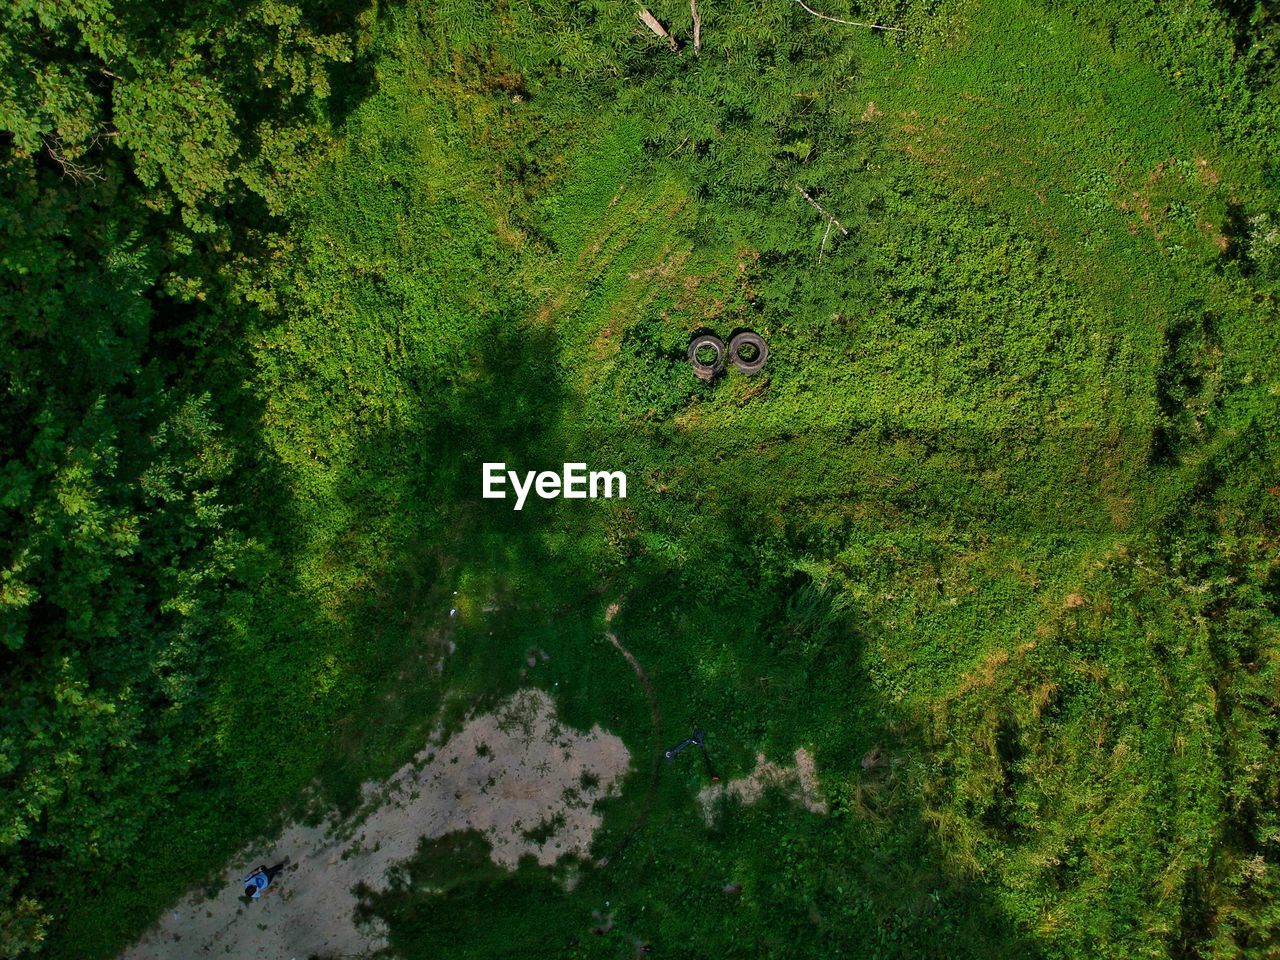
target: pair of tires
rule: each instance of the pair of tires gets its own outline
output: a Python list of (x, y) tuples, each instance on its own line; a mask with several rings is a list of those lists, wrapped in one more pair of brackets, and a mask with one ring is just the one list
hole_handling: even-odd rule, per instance
[[(722, 340), (713, 334), (708, 333), (697, 335), (691, 340), (687, 352), (687, 356), (696, 377), (708, 382), (724, 369), (726, 362), (731, 363), (738, 371), (747, 375), (754, 375), (763, 368), (768, 354), (767, 343), (757, 334), (750, 331), (742, 331), (731, 337), (727, 350)], [(714, 359), (708, 360), (702, 356), (707, 350), (714, 351)]]

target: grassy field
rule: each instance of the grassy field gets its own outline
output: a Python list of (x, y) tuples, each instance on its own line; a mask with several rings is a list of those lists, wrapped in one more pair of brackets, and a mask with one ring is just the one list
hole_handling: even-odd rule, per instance
[[(644, 941), (668, 957), (1266, 957), (1280, 947), (1277, 794), (1277, 287), (1247, 226), (1279, 207), (1254, 130), (1188, 87), (1127, 21), (1024, 0), (885, 6), (911, 32), (889, 37), (814, 19), (777, 0), (704, 5), (704, 51), (671, 53), (644, 34), (630, 11), (545, 3), (417, 4), (378, 10), (374, 91), (348, 116), (340, 143), (297, 193), (289, 231), (252, 296), (272, 319), (251, 344), (264, 469), (250, 492), (277, 506), (261, 536), (285, 543), (227, 615), (226, 665), (217, 676), (221, 760), (154, 821), (138, 859), (165, 859), (159, 890), (123, 888), (100, 876), (68, 885), (50, 956), (109, 957), (166, 899), (204, 878), (242, 842), (312, 801), (354, 807), (361, 781), (386, 776), (421, 747), (438, 716), (449, 723), (531, 681), (552, 691), (568, 724), (617, 732), (637, 760), (596, 844), (617, 856), (566, 891), (556, 871), (496, 869), (474, 836), (429, 843), (391, 891), (368, 901), (404, 957), (620, 957)], [(698, 763), (664, 766), (650, 795), (651, 759), (700, 724), (726, 778), (749, 773), (758, 751), (779, 762), (812, 749), (831, 813), (819, 817), (775, 795), (706, 826), (697, 807)], [(531, 502), (520, 512), (478, 499), (481, 461), (529, 470), (575, 461), (628, 473), (627, 500)], [(771, 346), (764, 374), (699, 383), (682, 358), (692, 331), (757, 329)], [(661, 731), (629, 666), (605, 640), (604, 609), (620, 601), (614, 627), (654, 680)], [(833, 236), (796, 187), (816, 194), (850, 230)], [(651, 8), (685, 37), (688, 9), (673, 0)], [(524, 653), (536, 645), (551, 656), (522, 680)], [(612, 912), (615, 932), (594, 938), (592, 911)]]

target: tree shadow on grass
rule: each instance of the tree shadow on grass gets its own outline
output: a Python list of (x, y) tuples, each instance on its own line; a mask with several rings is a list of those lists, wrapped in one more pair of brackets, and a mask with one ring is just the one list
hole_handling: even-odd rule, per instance
[[(330, 608), (316, 606), (297, 553), (263, 576), (255, 609), (241, 611), (223, 672), (217, 762), (193, 780), (149, 836), (141, 856), (167, 866), (159, 886), (102, 888), (97, 902), (107, 917), (153, 915), (155, 906), (216, 872), (244, 842), (272, 828), (275, 809), (298, 813), (298, 797), (319, 769), (321, 805), (353, 809), (363, 781), (383, 778), (425, 744), (447, 694), (446, 728), (526, 683), (552, 690), (565, 725), (582, 730), (597, 722), (624, 738), (634, 758), (622, 795), (608, 802), (595, 851), (615, 853), (606, 870), (585, 866), (572, 893), (531, 864), (511, 875), (483, 867), (476, 851), (406, 868), (416, 880), (367, 899), (365, 909), (389, 922), (391, 946), (406, 957), (435, 956), (446, 942), (457, 956), (618, 955), (646, 942), (663, 951), (729, 956), (1029, 956), (1035, 954), (981, 887), (948, 865), (905, 778), (894, 772), (860, 772), (858, 759), (875, 746), (900, 759), (920, 748), (908, 722), (883, 701), (868, 677), (861, 651), (877, 627), (837, 609), (804, 577), (777, 578), (766, 573), (750, 511), (727, 489), (702, 509), (694, 536), (674, 556), (648, 548), (637, 518), (651, 493), (635, 475), (629, 501), (532, 501), (522, 510), (480, 497), (480, 463), (504, 460), (514, 470), (555, 469), (565, 461), (590, 461), (605, 428), (588, 423), (559, 373), (556, 338), (545, 329), (498, 321), (476, 336), (449, 369), (408, 371), (418, 399), (412, 419), (368, 436), (337, 485), (350, 513), (324, 531), (319, 553), (338, 560), (373, 539), (383, 563), (362, 573)], [(622, 844), (645, 803), (654, 749), (648, 703), (629, 665), (603, 638), (603, 608), (616, 597), (624, 604), (615, 627), (652, 679), (673, 740), (695, 724), (704, 727), (725, 778), (748, 774), (757, 749), (782, 762), (800, 744), (814, 748), (833, 812), (819, 818), (778, 797), (706, 824), (694, 799), (704, 780), (695, 758), (664, 767), (644, 828)], [(137, 932), (137, 923), (115, 920), (99, 931), (102, 957)], [(309, 525), (282, 496), (277, 535)], [(286, 490), (283, 474), (262, 473), (265, 497)], [(614, 915), (609, 933), (597, 936), (595, 911)], [(550, 656), (529, 669), (524, 652), (535, 646)], [(741, 884), (737, 898), (721, 889)]]
[[(766, 573), (750, 512), (728, 491), (704, 512), (678, 560), (637, 545), (644, 531), (628, 530), (631, 546), (601, 550), (631, 505), (598, 501), (530, 501), (523, 511), (479, 498), (481, 462), (504, 461), (513, 469), (556, 469), (566, 461), (590, 461), (597, 427), (583, 421), (576, 399), (557, 377), (555, 338), (541, 330), (515, 327), (495, 332), (423, 419), (374, 443), (378, 456), (397, 450), (417, 466), (406, 471), (402, 505), (425, 511), (419, 539), (385, 575), (396, 584), (388, 610), (406, 609), (430, 594), (466, 613), (451, 635), (457, 645), (433, 690), (457, 695), (446, 725), (528, 683), (552, 690), (566, 725), (583, 730), (596, 722), (623, 737), (634, 759), (623, 793), (601, 805), (607, 817), (592, 854), (612, 853), (607, 868), (582, 864), (573, 891), (530, 862), (512, 874), (490, 865), (483, 842), (432, 841), (385, 894), (366, 894), (362, 912), (387, 922), (393, 950), (408, 958), (436, 956), (444, 943), (455, 956), (626, 955), (646, 942), (660, 953), (717, 956), (1035, 957), (1037, 951), (992, 901), (988, 890), (947, 861), (905, 768), (923, 747), (919, 731), (872, 685), (862, 653), (879, 626), (842, 607), (806, 574), (780, 579)], [(617, 598), (623, 606), (613, 625), (653, 679), (671, 742), (702, 726), (725, 778), (749, 774), (758, 750), (783, 763), (798, 745), (814, 749), (832, 810), (826, 817), (809, 814), (776, 794), (754, 807), (727, 809), (709, 826), (695, 800), (705, 776), (695, 756), (664, 767), (644, 828), (630, 833), (645, 804), (653, 744), (648, 703), (630, 666), (604, 639), (603, 608)], [(376, 717), (352, 743), (377, 741), (388, 717)], [(358, 767), (372, 751), (357, 747), (335, 753)], [(525, 667), (525, 650), (545, 650), (550, 660)], [(865, 771), (860, 760), (876, 748), (887, 760)], [(633, 475), (632, 499), (652, 495)], [(457, 855), (433, 854), (443, 842)]]
[[(695, 798), (705, 781), (701, 765), (692, 755), (666, 767), (644, 829), (628, 837), (646, 781), (647, 746), (637, 719), (620, 731), (633, 750), (635, 769), (622, 798), (605, 803), (606, 822), (594, 850), (613, 854), (606, 868), (583, 864), (573, 891), (530, 863), (514, 874), (478, 867), (488, 856), (483, 846), (459, 862), (425, 855), (407, 868), (408, 881), (366, 898), (364, 910), (388, 922), (395, 951), (409, 958), (434, 956), (445, 942), (461, 957), (506, 957), (540, 951), (548, 955), (619, 956), (646, 942), (667, 955), (738, 956), (1031, 957), (1038, 953), (991, 902), (987, 891), (950, 865), (931, 832), (904, 766), (920, 745), (892, 709), (886, 709), (857, 661), (864, 641), (845, 617), (834, 617), (816, 657), (798, 650), (798, 638), (813, 637), (813, 616), (797, 614), (796, 598), (807, 584), (761, 588), (750, 574), (737, 578), (719, 568), (704, 589), (668, 570), (626, 576), (627, 602), (614, 626), (642, 660), (658, 689), (673, 743), (695, 724), (704, 727), (721, 773), (726, 779), (750, 773), (756, 749), (785, 764), (798, 744), (815, 749), (831, 812), (824, 816), (807, 813), (777, 792), (753, 807), (727, 805), (709, 826)], [(584, 716), (609, 717), (625, 689), (577, 707)], [(708, 677), (706, 666), (724, 647), (735, 666)], [(884, 765), (863, 771), (859, 760), (877, 747)], [(595, 670), (609, 671), (611, 651), (595, 650)], [(733, 566), (749, 571), (750, 557), (738, 555)], [(630, 699), (644, 700), (633, 679)]]
[[(545, 447), (548, 428), (556, 422), (563, 393), (546, 360), (555, 350), (550, 337), (494, 322), (446, 372), (410, 371), (419, 400), (414, 418), (394, 431), (372, 433), (337, 482), (337, 502), (349, 508), (318, 519), (315, 505), (293, 495), (294, 477), (270, 456), (250, 465), (240, 493), (261, 519), (252, 534), (271, 548), (253, 552), (241, 572), (248, 589), (227, 597), (202, 732), (209, 746), (150, 824), (136, 850), (137, 863), (164, 863), (164, 869), (146, 885), (120, 884), (117, 876), (87, 871), (62, 886), (83, 905), (54, 903), (60, 919), (49, 946), (52, 956), (107, 957), (131, 941), (165, 904), (223, 872), (228, 860), (247, 842), (268, 835), (284, 820), (310, 810), (354, 807), (362, 781), (386, 774), (424, 744), (447, 682), (436, 667), (447, 644), (451, 593), (459, 571), (484, 570), (498, 587), (531, 571), (554, 569), (540, 545), (537, 522), (524, 523), (508, 507), (481, 509), (478, 460), (491, 458), (530, 465), (554, 459)], [(239, 396), (226, 401), (248, 428), (251, 402)], [(271, 450), (264, 438), (249, 449)]]

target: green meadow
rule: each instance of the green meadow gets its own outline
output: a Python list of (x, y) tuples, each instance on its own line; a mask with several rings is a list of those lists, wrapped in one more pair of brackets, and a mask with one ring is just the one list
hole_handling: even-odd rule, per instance
[[(644, 942), (669, 957), (1266, 958), (1280, 950), (1280, 27), (1274, 5), (1018, 0), (833, 0), (821, 12), (903, 28), (881, 32), (816, 18), (789, 0), (703, 0), (700, 52), (683, 1), (648, 5), (681, 43), (676, 52), (646, 31), (630, 5), (553, 0), (271, 5), (260, 21), (210, 3), (180, 23), (207, 69), (225, 54), (209, 31), (227, 17), (251, 40), (219, 82), (261, 85), (224, 105), (235, 142), (196, 137), (174, 158), (136, 132), (87, 144), (74, 162), (103, 164), (103, 179), (81, 184), (51, 157), (50, 123), (70, 142), (78, 74), (43, 113), (2, 112), (6, 233), (37, 237), (0, 257), (11, 314), (3, 411), (25, 426), (4, 443), (1, 591), (10, 690), (0, 710), (0, 891), (0, 956), (111, 958), (183, 892), (210, 881), (240, 846), (296, 816), (356, 808), (362, 782), (388, 777), (428, 740), (528, 683), (550, 690), (566, 723), (621, 735), (633, 762), (592, 849), (608, 863), (497, 868), (477, 835), (426, 842), (387, 892), (363, 899), (402, 957), (622, 957)], [(695, 798), (706, 777), (695, 757), (663, 765), (658, 754), (698, 725), (726, 779), (810, 749), (830, 812), (815, 815), (776, 791), (707, 825)], [(171, 29), (118, 2), (115, 21), (60, 21), (6, 41), (6, 79), (29, 57), (112, 61)], [(625, 500), (488, 501), (479, 496), (482, 461), (524, 471), (577, 462), (628, 474)], [(745, 329), (768, 340), (765, 370), (697, 381), (684, 355), (692, 334)], [(614, 629), (653, 681), (660, 725), (633, 670), (606, 639), (605, 610), (619, 603)], [(115, 110), (174, 110), (117, 81)], [(848, 228), (830, 231), (805, 192)], [(614, 931), (590, 933), (606, 904)], [(550, 659), (522, 672), (530, 648)]]

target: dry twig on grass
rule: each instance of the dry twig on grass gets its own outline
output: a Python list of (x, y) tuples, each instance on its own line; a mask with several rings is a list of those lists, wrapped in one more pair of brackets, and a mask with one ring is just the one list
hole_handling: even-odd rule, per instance
[(815, 208), (846, 236), (850, 233), (844, 225), (839, 222), (837, 218), (823, 207), (807, 192), (797, 184), (795, 188), (806, 200), (809, 204)]
[(819, 264), (821, 264), (825, 253), (825, 246), (833, 227), (839, 229), (844, 236), (849, 235), (849, 230), (832, 214), (820, 204), (806, 191), (797, 184), (794, 184), (795, 188), (804, 198), (807, 202), (828, 219), (827, 227), (820, 247)]
[(830, 234), (832, 226), (835, 221), (829, 221), (820, 247), (819, 261), (818, 261), (821, 266), (825, 250), (825, 245)]
[(678, 51), (678, 45), (675, 39), (669, 33), (663, 25), (646, 9), (642, 7), (638, 10), (638, 15), (641, 21), (657, 36), (662, 39), (666, 40), (671, 50)]
[(897, 32), (906, 32), (903, 28), (870, 23), (847, 20), (830, 16), (813, 9), (801, 0), (794, 0), (799, 6), (812, 15), (820, 19), (839, 24), (861, 27), (874, 30)]
[(697, 0), (690, 0), (690, 6), (693, 24), (693, 41), (695, 53), (700, 52), (701, 48), (701, 18), (697, 6)]

